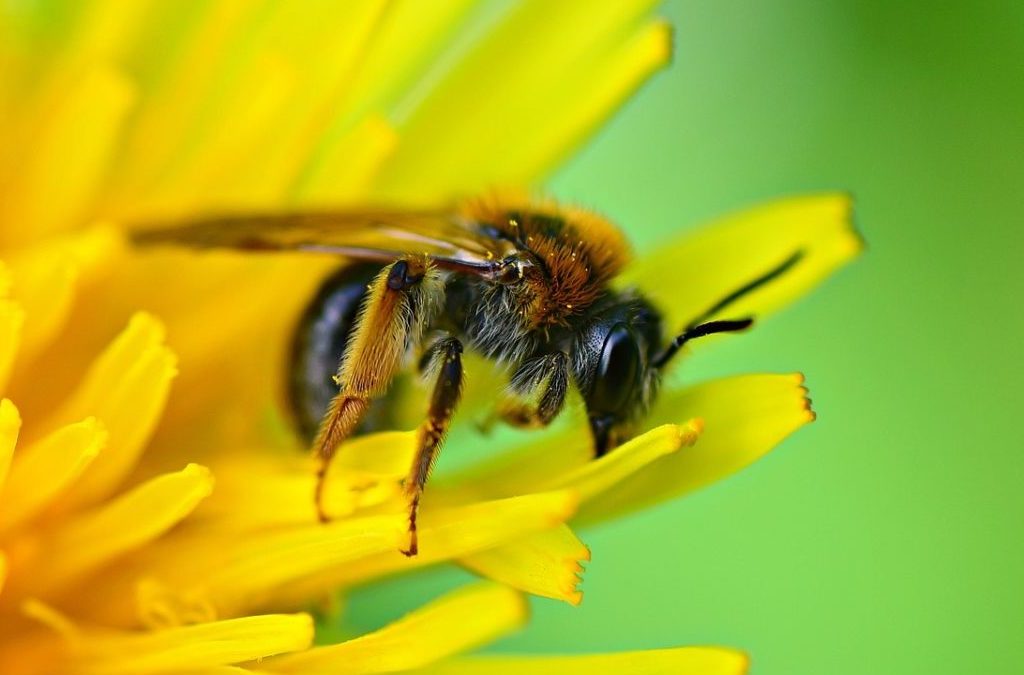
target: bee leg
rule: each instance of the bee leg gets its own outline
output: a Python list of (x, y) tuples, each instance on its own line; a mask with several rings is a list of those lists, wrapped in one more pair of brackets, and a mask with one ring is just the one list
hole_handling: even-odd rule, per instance
[(537, 428), (547, 426), (563, 409), (569, 385), (568, 356), (562, 352), (556, 352), (527, 360), (514, 372), (510, 380), (508, 396), (499, 406), (498, 413), (504, 422), (510, 425), (524, 428)]
[(402, 259), (383, 269), (372, 282), (335, 377), (341, 389), (331, 402), (314, 442), (314, 452), (319, 461), (316, 477), (315, 500), (318, 516), (323, 523), (329, 520), (323, 504), (323, 490), (329, 465), (340, 444), (351, 435), (365, 415), (373, 399), (385, 393), (402, 365), (403, 360), (411, 345), (419, 341), (425, 327), (431, 321), (443, 296), (443, 282), (438, 273), (426, 261)]
[(462, 351), (463, 347), (460, 341), (453, 337), (444, 337), (435, 342), (424, 356), (425, 370), (428, 374), (437, 374), (426, 419), (419, 428), (419, 446), (405, 484), (405, 495), (408, 501), (408, 547), (402, 550), (403, 554), (410, 557), (418, 553), (417, 518), (420, 499), (439, 450), (444, 441), (452, 414), (460, 399), (463, 381)]

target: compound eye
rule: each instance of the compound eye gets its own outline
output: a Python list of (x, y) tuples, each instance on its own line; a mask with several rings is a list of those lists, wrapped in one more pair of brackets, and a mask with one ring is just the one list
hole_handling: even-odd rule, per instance
[(625, 324), (617, 323), (612, 328), (605, 339), (589, 403), (590, 411), (613, 414), (622, 411), (631, 398), (638, 383), (641, 367), (641, 358), (640, 347), (636, 338)]

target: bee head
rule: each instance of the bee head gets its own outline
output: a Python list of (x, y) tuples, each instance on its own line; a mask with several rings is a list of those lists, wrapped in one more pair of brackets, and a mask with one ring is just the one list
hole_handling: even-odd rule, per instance
[(657, 370), (653, 365), (655, 350), (659, 348), (660, 321), (656, 312), (645, 303), (636, 300), (611, 305), (595, 314), (580, 336), (575, 367), (576, 380), (586, 403), (597, 455), (603, 454), (628, 437), (632, 423), (641, 415), (649, 403), (657, 380)]

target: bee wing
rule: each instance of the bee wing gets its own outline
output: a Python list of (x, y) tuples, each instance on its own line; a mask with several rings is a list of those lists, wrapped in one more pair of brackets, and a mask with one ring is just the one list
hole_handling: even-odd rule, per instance
[(471, 223), (448, 211), (379, 211), (302, 212), (275, 214), (239, 214), (198, 219), (171, 226), (137, 230), (131, 234), (134, 243), (144, 246), (168, 244), (202, 249), (221, 248), (255, 251), (294, 251), (333, 254), (353, 259), (381, 262), (390, 262), (405, 255), (426, 255), (442, 268), (483, 276), (493, 275), (506, 252), (501, 241), (478, 232)]

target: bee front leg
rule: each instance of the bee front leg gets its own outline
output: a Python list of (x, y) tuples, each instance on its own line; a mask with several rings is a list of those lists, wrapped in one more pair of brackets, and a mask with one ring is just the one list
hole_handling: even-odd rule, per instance
[(419, 342), (425, 326), (429, 324), (441, 303), (443, 292), (443, 283), (438, 272), (424, 260), (402, 259), (384, 268), (372, 282), (335, 378), (340, 389), (325, 415), (314, 443), (314, 452), (319, 461), (316, 479), (315, 502), (318, 516), (323, 523), (330, 519), (323, 506), (323, 492), (328, 468), (340, 444), (351, 435), (366, 414), (372, 400), (386, 392), (411, 346)]
[(499, 405), (497, 412), (501, 419), (510, 425), (523, 428), (533, 428), (544, 427), (551, 423), (563, 409), (569, 385), (568, 356), (562, 351), (528, 359), (512, 375), (507, 396)]
[(446, 435), (452, 415), (460, 399), (463, 381), (462, 351), (464, 346), (455, 337), (443, 337), (433, 344), (424, 356), (425, 373), (434, 377), (435, 381), (426, 419), (420, 427), (418, 449), (405, 484), (405, 494), (408, 501), (408, 546), (401, 552), (410, 557), (416, 555), (418, 551), (417, 520), (419, 504), (425, 485)]

